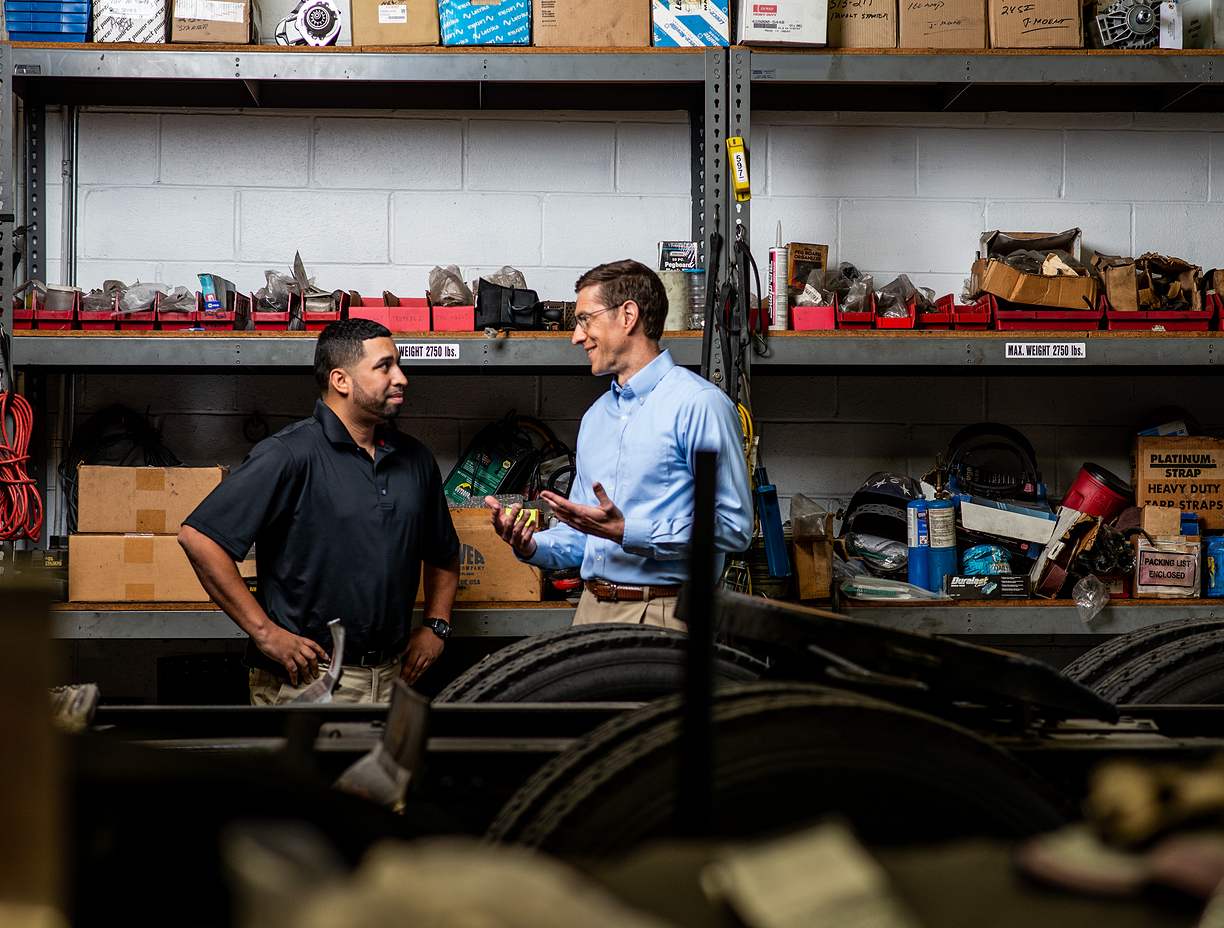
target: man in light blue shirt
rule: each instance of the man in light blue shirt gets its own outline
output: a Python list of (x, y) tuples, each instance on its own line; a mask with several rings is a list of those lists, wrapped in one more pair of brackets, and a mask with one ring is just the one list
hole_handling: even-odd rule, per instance
[(592, 405), (582, 420), (577, 445), (577, 471), (569, 498), (543, 492), (560, 524), (541, 533), (519, 515), (520, 506), (503, 509), (493, 497), (486, 498), (495, 528), (523, 560), (545, 569), (580, 568), (585, 588), (573, 623), (626, 622), (685, 627), (674, 615), (676, 595), (687, 574), (687, 555), (693, 519), (696, 452), (716, 450), (718, 459), (714, 541), (721, 571), (723, 554), (745, 551), (752, 537), (753, 513), (738, 414), (728, 397), (711, 383), (677, 364), (659, 344), (668, 307), (666, 294), (658, 275), (638, 261), (621, 261), (592, 268), (577, 281), (576, 325), (571, 341), (587, 353), (593, 375), (613, 375), (610, 389)]

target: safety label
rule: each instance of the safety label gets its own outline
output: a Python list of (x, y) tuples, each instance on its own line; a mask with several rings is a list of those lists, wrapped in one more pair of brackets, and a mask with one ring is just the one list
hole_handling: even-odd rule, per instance
[(460, 359), (460, 345), (456, 343), (397, 343), (400, 361), (456, 361)]
[(1036, 343), (1008, 342), (1006, 346), (1005, 358), (1009, 360), (1020, 359), (1081, 360), (1086, 359), (1086, 342), (1040, 342)]

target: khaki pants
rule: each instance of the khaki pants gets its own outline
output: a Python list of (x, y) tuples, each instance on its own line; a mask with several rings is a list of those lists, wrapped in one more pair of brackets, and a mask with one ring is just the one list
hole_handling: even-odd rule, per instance
[[(333, 703), (390, 703), (393, 683), (400, 673), (403, 663), (398, 659), (372, 668), (345, 664), (341, 677), (333, 691), (332, 697)], [(273, 706), (287, 703), (300, 693), (311, 681), (306, 681), (295, 687), (282, 677), (261, 669), (251, 668), (248, 675), (251, 706)], [(320, 674), (328, 667), (327, 661), (319, 660)]]
[(601, 602), (588, 590), (584, 590), (572, 621), (573, 625), (605, 623), (620, 623), (653, 625), (687, 632), (686, 623), (674, 616), (677, 597), (656, 598), (646, 602)]

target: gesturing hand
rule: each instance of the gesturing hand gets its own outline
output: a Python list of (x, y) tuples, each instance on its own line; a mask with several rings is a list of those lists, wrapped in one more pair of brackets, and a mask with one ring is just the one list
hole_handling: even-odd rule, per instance
[(287, 673), (293, 686), (297, 686), (300, 680), (304, 684), (318, 677), (318, 658), (328, 659), (328, 654), (320, 645), (311, 640), (294, 634), (278, 626), (271, 625), (267, 634), (254, 642), (260, 651), (283, 667)]
[(592, 486), (592, 490), (598, 501), (599, 506), (587, 506), (572, 502), (554, 493), (546, 491), (540, 494), (551, 506), (556, 517), (565, 524), (583, 533), (611, 540), (619, 544), (623, 543), (624, 531), (624, 515), (607, 495), (601, 483), (596, 482)]
[(493, 496), (485, 496), (485, 503), (492, 511), (492, 525), (500, 537), (509, 544), (520, 557), (529, 558), (535, 553), (538, 544), (533, 540), (536, 524), (535, 519), (519, 518), (523, 508), (520, 504), (515, 504), (508, 509), (504, 509), (499, 501)]

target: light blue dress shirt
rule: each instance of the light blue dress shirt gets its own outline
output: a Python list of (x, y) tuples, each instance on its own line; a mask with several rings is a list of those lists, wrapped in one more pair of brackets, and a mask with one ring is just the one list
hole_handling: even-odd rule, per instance
[(577, 472), (569, 498), (580, 505), (599, 505), (591, 487), (598, 482), (625, 516), (624, 544), (585, 534), (563, 524), (535, 535), (538, 549), (528, 562), (548, 570), (581, 566), (581, 577), (634, 585), (675, 585), (686, 580), (688, 548), (693, 519), (696, 452), (709, 449), (718, 452), (714, 541), (717, 552), (716, 575), (722, 571), (723, 553), (745, 551), (752, 536), (753, 512), (738, 413), (728, 397), (709, 381), (675, 363), (668, 351), (664, 351), (622, 386), (612, 379), (611, 389), (596, 401), (583, 417), (577, 443)]

